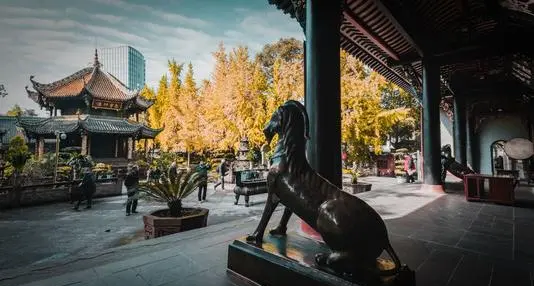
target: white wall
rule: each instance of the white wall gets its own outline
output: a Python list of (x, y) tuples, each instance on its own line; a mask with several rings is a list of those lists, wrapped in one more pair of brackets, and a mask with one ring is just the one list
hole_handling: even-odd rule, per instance
[(477, 134), (475, 135), (478, 140), (478, 156), (474, 157), (478, 159), (481, 174), (492, 174), (491, 157), (491, 144), (498, 140), (504, 140), (506, 141), (518, 137), (524, 138), (528, 139), (528, 129), (526, 123), (522, 121), (520, 117), (516, 116), (504, 116), (500, 117), (496, 117), (485, 120), (479, 128)]
[(447, 116), (446, 112), (440, 109), (440, 126), (441, 140), (440, 147), (441, 147), (449, 143), (453, 152), (452, 154), (454, 155), (453, 124), (452, 120)]

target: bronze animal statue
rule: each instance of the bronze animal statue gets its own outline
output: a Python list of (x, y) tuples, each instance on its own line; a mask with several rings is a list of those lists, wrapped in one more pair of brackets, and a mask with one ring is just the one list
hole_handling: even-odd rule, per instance
[(401, 263), (390, 243), (387, 230), (384, 222), (377, 212), (364, 201), (343, 191), (318, 174), (308, 163), (305, 153), (306, 140), (308, 139), (308, 117), (304, 106), (299, 102), (290, 100), (278, 108), (273, 114), (263, 131), (269, 143), (276, 133), (279, 137), (278, 142), (271, 160), (271, 166), (267, 177), (268, 197), (261, 219), (255, 231), (247, 237), (247, 241), (261, 245), (266, 226), (279, 202), (285, 206), (284, 213), (278, 226), (269, 232), (273, 235), (285, 235), (290, 216), (294, 213), (319, 233), (332, 252), (328, 254), (320, 253), (314, 256), (318, 265), (327, 267), (341, 273), (360, 273), (373, 268), (376, 272), (377, 259), (384, 250), (391, 256), (395, 265), (394, 271), (389, 271), (387, 275), (398, 273)]
[(444, 185), (447, 174), (447, 170), (448, 171), (455, 176), (463, 180), (464, 175), (469, 174), (473, 174), (475, 173), (471, 168), (456, 161), (454, 157), (452, 157), (452, 149), (450, 144), (447, 144), (441, 147), (441, 181)]

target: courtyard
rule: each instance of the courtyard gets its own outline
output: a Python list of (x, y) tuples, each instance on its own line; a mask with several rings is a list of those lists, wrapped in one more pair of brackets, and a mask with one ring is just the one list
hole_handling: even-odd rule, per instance
[[(361, 180), (373, 183), (373, 190), (358, 195), (376, 209), (386, 221), (392, 243), (403, 262), (416, 271), (417, 285), (531, 285), (534, 268), (534, 249), (531, 242), (534, 237), (534, 209), (491, 204), (467, 202), (455, 182), (448, 182), (450, 193), (440, 194), (422, 191), (419, 184), (398, 184), (394, 178), (366, 177)], [(231, 196), (210, 192), (206, 205), (211, 204), (209, 226), (205, 228), (116, 247), (106, 248), (117, 245), (117, 240), (132, 234), (141, 227), (141, 221), (137, 224), (124, 222), (137, 216), (125, 218), (120, 207), (115, 210), (116, 218), (108, 223), (111, 229), (106, 239), (97, 232), (98, 226), (92, 226), (93, 233), (83, 235), (83, 227), (66, 220), (68, 225), (54, 232), (58, 240), (62, 230), (66, 234), (62, 241), (80, 240), (79, 247), (89, 247), (67, 257), (57, 257), (22, 267), (1, 270), (0, 285), (86, 285), (234, 285), (236, 281), (226, 274), (227, 249), (229, 244), (252, 230), (257, 223), (262, 205), (262, 197), (253, 196), (254, 204), (248, 210), (243, 206), (233, 206)], [(36, 248), (62, 248), (49, 240), (36, 240), (34, 236), (30, 238), (32, 247), (24, 251), (29, 252)], [(298, 231), (298, 221), (294, 217), (290, 223), (293, 236)], [(106, 198), (91, 211), (98, 212), (98, 206), (110, 204), (120, 199), (116, 198), (105, 203)], [(27, 243), (18, 243), (12, 253), (22, 250)], [(275, 223), (281, 214), (281, 207), (270, 222)], [(17, 260), (10, 255), (1, 265)], [(231, 206), (218, 205), (215, 197), (221, 197), (219, 201)], [(152, 207), (145, 204), (140, 211), (144, 212)], [(52, 226), (43, 224), (41, 231), (46, 231)], [(32, 208), (37, 212), (51, 206)], [(108, 241), (107, 245), (96, 243), (100, 239)], [(3, 253), (9, 248), (2, 243)], [(54, 256), (51, 251), (44, 257)]]

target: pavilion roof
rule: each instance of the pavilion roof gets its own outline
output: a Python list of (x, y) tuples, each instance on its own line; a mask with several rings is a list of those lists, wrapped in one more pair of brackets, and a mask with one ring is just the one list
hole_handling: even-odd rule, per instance
[(141, 138), (154, 138), (163, 129), (153, 129), (141, 123), (124, 118), (90, 115), (69, 115), (67, 116), (60, 116), (45, 118), (36, 117), (32, 118), (28, 117), (20, 118), (19, 124), (27, 133), (46, 136), (54, 134), (55, 131), (60, 131), (66, 133), (72, 133), (84, 130), (90, 133), (138, 136)]
[[(343, 8), (340, 32), (341, 47), (398, 86), (415, 95), (419, 95), (422, 90), (422, 58), (432, 58), (439, 62), (441, 67), (442, 95), (446, 96), (461, 92), (462, 83), (497, 74), (531, 87), (533, 72), (531, 68), (533, 45), (527, 42), (534, 34), (534, 6), (513, 0), (469, 0), (463, 1), (451, 0), (429, 1), (403, 0), (346, 0)], [(305, 28), (305, 0), (267, 0), (272, 4), (295, 19)]]
[(21, 131), (17, 126), (17, 117), (13, 116), (0, 116), (0, 145), (7, 146), (12, 138), (18, 135), (24, 135)]
[(88, 95), (93, 99), (97, 99), (118, 102), (133, 102), (138, 109), (145, 110), (154, 103), (140, 98), (139, 90), (130, 90), (119, 80), (114, 76), (102, 69), (99, 61), (97, 52), (95, 50), (95, 58), (93, 66), (82, 69), (62, 79), (49, 83), (41, 83), (34, 80), (34, 76), (29, 77), (35, 91), (27, 89), (28, 96), (33, 100), (41, 105), (46, 105), (50, 101), (73, 98), (83, 98)]

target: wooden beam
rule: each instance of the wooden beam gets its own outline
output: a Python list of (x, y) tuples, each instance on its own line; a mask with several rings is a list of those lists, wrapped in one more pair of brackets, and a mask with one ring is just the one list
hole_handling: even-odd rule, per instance
[(371, 52), (366, 48), (354, 41), (349, 34), (345, 31), (341, 30), (341, 35), (346, 38), (347, 42), (348, 41), (357, 47), (370, 57), (374, 59), (373, 60), (382, 65), (391, 72), (398, 76), (400, 78), (404, 80), (409, 84), (409, 83), (405, 78), (400, 75), (394, 70), (389, 67), (386, 63), (377, 57)]
[(347, 10), (343, 10), (343, 14), (346, 20), (358, 30), (373, 43), (390, 57), (398, 61), (399, 57), (395, 51), (386, 43), (360, 18), (351, 11)]
[(417, 44), (413, 37), (414, 36), (409, 34), (403, 24), (407, 24), (405, 23), (401, 24), (388, 8), (384, 5), (383, 0), (374, 0), (374, 3), (381, 13), (392, 23), (395, 28), (409, 43), (417, 52), (419, 57), (423, 58), (424, 54), (423, 50), (418, 43)]

